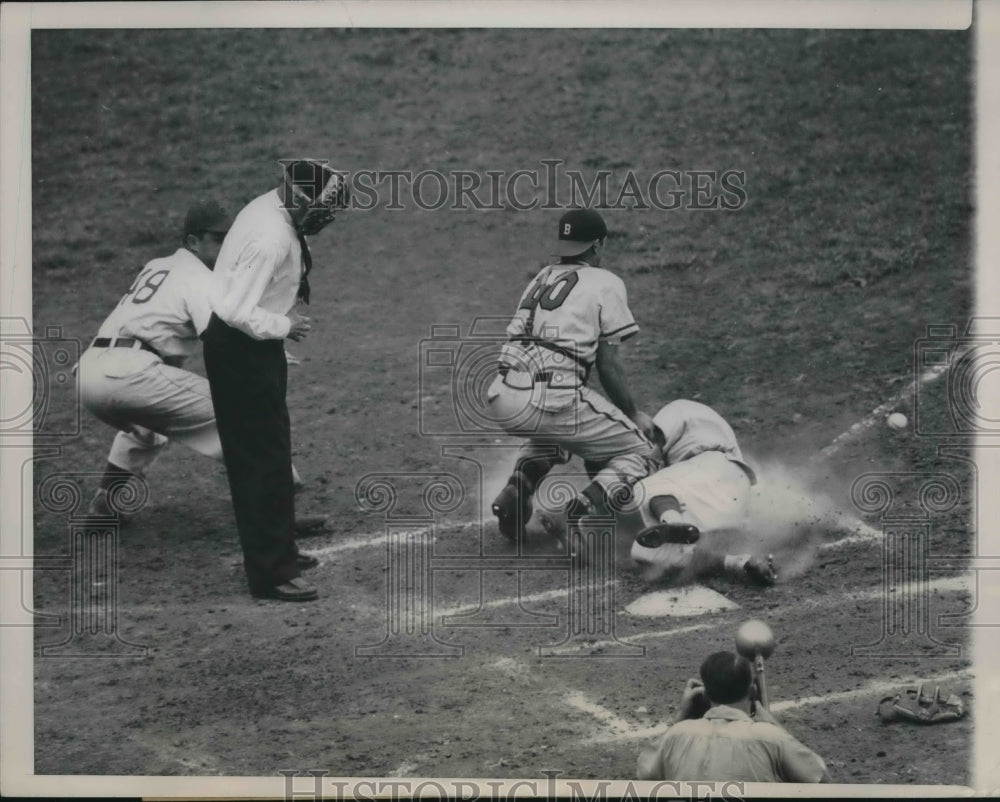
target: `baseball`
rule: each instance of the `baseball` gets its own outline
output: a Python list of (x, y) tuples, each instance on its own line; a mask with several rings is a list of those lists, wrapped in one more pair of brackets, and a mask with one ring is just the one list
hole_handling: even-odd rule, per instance
[(908, 419), (904, 414), (897, 412), (888, 416), (887, 421), (887, 425), (891, 428), (897, 430), (903, 430), (908, 424)]

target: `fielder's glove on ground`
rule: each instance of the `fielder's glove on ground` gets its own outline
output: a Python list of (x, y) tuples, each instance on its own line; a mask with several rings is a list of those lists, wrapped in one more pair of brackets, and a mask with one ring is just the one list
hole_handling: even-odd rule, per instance
[(962, 718), (965, 713), (963, 701), (953, 694), (942, 700), (940, 686), (935, 686), (933, 697), (925, 694), (925, 687), (922, 683), (918, 688), (910, 688), (901, 693), (885, 697), (880, 701), (877, 714), (886, 723), (900, 720), (923, 724), (933, 724), (954, 721)]

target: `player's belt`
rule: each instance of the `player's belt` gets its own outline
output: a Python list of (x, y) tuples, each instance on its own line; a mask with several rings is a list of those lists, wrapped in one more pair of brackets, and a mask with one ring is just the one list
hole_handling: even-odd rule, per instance
[(158, 351), (143, 341), (136, 338), (97, 338), (92, 342), (92, 347), (103, 348), (121, 348), (140, 349), (148, 351), (160, 357), (160, 355)]
[[(548, 383), (552, 387), (552, 379), (556, 376), (556, 372), (548, 370), (534, 372), (531, 376), (533, 383)], [(498, 367), (498, 372), (503, 379), (505, 384), (507, 384), (506, 379), (508, 375), (512, 370), (511, 366), (501, 363)], [(568, 376), (573, 375), (574, 381), (571, 383), (567, 382), (565, 387), (573, 387), (577, 386), (576, 375), (563, 372), (559, 372), (559, 376)], [(515, 371), (524, 375), (529, 375), (525, 371)], [(559, 384), (561, 380), (557, 378), (555, 383)], [(514, 386), (509, 384), (507, 386)], [(515, 387), (514, 389), (520, 389)]]
[(563, 356), (575, 362), (583, 371), (582, 381), (585, 385), (589, 377), (591, 365), (586, 362), (574, 353), (568, 349), (553, 343), (534, 336), (524, 335), (511, 338), (510, 342), (515, 342), (524, 345), (535, 345), (546, 349)]

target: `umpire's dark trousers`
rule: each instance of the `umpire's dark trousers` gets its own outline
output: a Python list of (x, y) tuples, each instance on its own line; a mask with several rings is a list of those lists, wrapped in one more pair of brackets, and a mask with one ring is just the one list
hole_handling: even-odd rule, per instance
[(287, 367), (283, 340), (256, 340), (228, 325), (213, 314), (204, 336), (204, 357), (247, 576), (251, 593), (281, 584), (301, 574), (297, 565), (294, 521), (294, 490), (291, 465), (290, 422), (286, 401)]

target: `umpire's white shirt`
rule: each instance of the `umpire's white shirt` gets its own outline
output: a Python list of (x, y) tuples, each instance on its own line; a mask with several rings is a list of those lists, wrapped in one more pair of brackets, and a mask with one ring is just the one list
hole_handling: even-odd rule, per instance
[(258, 340), (283, 339), (289, 334), (291, 322), (287, 315), (295, 305), (303, 268), (301, 247), (289, 213), (283, 208), (279, 191), (275, 189), (253, 200), (240, 211), (227, 234), (215, 264), (210, 299), (215, 314), (227, 324)]

